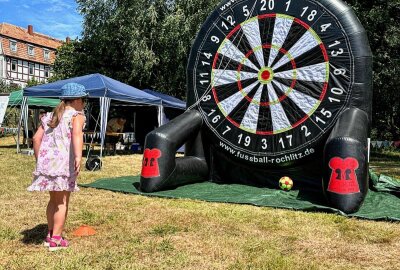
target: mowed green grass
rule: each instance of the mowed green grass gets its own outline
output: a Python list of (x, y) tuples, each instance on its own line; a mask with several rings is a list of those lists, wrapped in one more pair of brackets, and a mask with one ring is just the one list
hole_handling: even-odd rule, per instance
[[(48, 193), (30, 193), (25, 190), (31, 181), (31, 174), (34, 167), (34, 158), (30, 156), (16, 155), (13, 138), (0, 138), (0, 269), (216, 269), (400, 269), (400, 223), (377, 222), (345, 218), (334, 214), (310, 213), (251, 206), (172, 199), (152, 198), (84, 188), (72, 195), (65, 235), (72, 245), (69, 249), (51, 253), (41, 245), (46, 231), (45, 209), (48, 199)], [(102, 172), (82, 171), (79, 181), (84, 184), (103, 177), (133, 175), (140, 173), (141, 155), (105, 157)], [(82, 224), (92, 225), (98, 233), (94, 236), (78, 238), (71, 233)], [(379, 170), (386, 163), (379, 161), (371, 163)], [(392, 175), (400, 178), (396, 169)]]

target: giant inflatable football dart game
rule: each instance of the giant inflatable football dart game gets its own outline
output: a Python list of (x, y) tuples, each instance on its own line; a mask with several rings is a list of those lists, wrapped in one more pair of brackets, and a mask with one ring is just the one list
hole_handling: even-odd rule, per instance
[[(356, 212), (362, 204), (368, 190), (368, 137), (371, 120), (372, 86), (372, 56), (366, 32), (350, 7), (339, 0), (231, 0), (222, 2), (205, 22), (198, 34), (192, 47), (187, 68), (187, 112), (149, 134), (146, 139), (140, 187), (143, 192), (152, 192), (200, 181), (211, 181), (221, 183), (238, 183), (264, 187), (278, 187), (280, 177), (287, 176), (294, 180), (294, 188), (301, 190), (317, 190), (324, 193), (328, 204), (346, 213)], [(175, 151), (185, 143), (185, 157), (175, 159)]]

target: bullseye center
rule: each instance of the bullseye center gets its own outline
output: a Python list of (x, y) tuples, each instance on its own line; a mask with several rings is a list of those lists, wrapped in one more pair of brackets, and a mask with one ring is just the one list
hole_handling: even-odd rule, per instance
[(271, 74), (268, 70), (264, 70), (261, 74), (261, 78), (266, 81), (267, 80), (269, 80), (271, 75)]
[(270, 68), (268, 67), (264, 67), (259, 71), (258, 76), (259, 81), (263, 84), (267, 84), (269, 83), (273, 80), (274, 74), (273, 70)]

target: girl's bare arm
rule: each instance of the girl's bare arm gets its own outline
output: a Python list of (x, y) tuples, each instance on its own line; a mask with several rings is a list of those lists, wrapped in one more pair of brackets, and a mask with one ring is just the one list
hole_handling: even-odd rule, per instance
[(79, 114), (77, 116), (73, 118), (72, 129), (72, 137), (73, 151), (75, 159), (75, 173), (78, 174), (80, 170), (80, 165), (82, 157), (83, 141), (83, 128), (85, 120), (84, 116), (83, 116)]
[(34, 153), (36, 160), (38, 159), (39, 151), (42, 139), (44, 134), (44, 130), (42, 126), (40, 124), (40, 126), (33, 137), (33, 147)]

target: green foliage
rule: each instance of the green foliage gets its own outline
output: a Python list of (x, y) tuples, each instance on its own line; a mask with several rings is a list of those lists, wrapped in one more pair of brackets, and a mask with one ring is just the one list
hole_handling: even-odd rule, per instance
[[(3, 125), (5, 127), (15, 127), (18, 125), (19, 111), (18, 109), (8, 107), (6, 111), (4, 120)], [(13, 83), (9, 84), (4, 80), (0, 79), (0, 93), (10, 93), (14, 91), (21, 90), (21, 87), (18, 85)], [(1, 237), (1, 230), (0, 232), (0, 239)]]
[(27, 85), (26, 87), (36, 86), (41, 84), (44, 83), (37, 80), (33, 77), (27, 81)]
[(83, 71), (81, 67), (87, 66), (83, 62), (79, 60), (80, 55), (78, 52), (82, 45), (81, 43), (76, 40), (68, 43), (64, 43), (61, 47), (58, 48), (57, 55), (53, 68), (54, 74), (49, 80), (49, 82), (53, 82), (59, 80), (81, 75)]
[(376, 130), (376, 138), (381, 139), (400, 139), (400, 98), (399, 83), (397, 78), (399, 73), (400, 61), (399, 53), (400, 49), (400, 29), (398, 25), (398, 21), (400, 17), (400, 0), (381, 0), (377, 1), (369, 0), (347, 0), (348, 4), (352, 6), (366, 30), (368, 35), (374, 58), (374, 73), (373, 77), (374, 87), (373, 116), (373, 126)]
[[(54, 80), (98, 72), (137, 87), (142, 88), (150, 88), (182, 98), (186, 97), (186, 67), (191, 44), (201, 26), (207, 17), (221, 0), (138, 0), (132, 1), (110, 0), (77, 0), (80, 11), (84, 18), (84, 26), (82, 39), (60, 47), (54, 69), (55, 73)], [(400, 16), (400, 0), (347, 0), (348, 5), (352, 6), (367, 31), (374, 57), (374, 85), (373, 126), (376, 130), (375, 136), (379, 138), (388, 137), (388, 132), (392, 134), (393, 139), (400, 139), (400, 97), (397, 78), (399, 73), (400, 29), (397, 24)]]
[(0, 79), (0, 93), (8, 93), (18, 90), (22, 89), (19, 87), (21, 86), (19, 86), (15, 84), (7, 84), (5, 80)]

